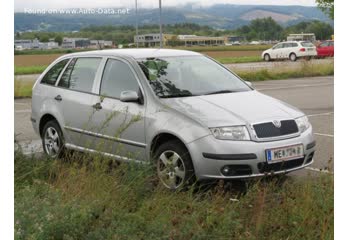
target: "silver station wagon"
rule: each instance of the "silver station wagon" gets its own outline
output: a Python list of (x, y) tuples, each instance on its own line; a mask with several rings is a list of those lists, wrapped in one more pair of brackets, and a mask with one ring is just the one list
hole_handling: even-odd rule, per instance
[(304, 168), (312, 163), (315, 150), (315, 142), (310, 123), (303, 112), (285, 103), (254, 90), (249, 82), (244, 81), (220, 64), (208, 57), (191, 51), (160, 49), (121, 49), (84, 52), (65, 55), (53, 62), (38, 79), (33, 88), (31, 121), (36, 132), (41, 136), (44, 152), (52, 158), (58, 157), (67, 149), (103, 154), (121, 161), (147, 162), (155, 165), (160, 182), (167, 188), (176, 189), (184, 186), (195, 180), (248, 178), (285, 173)]

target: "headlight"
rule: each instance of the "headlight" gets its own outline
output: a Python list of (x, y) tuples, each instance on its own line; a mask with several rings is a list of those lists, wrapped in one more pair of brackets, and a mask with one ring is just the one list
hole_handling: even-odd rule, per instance
[(224, 127), (210, 128), (211, 131), (215, 138), (223, 140), (227, 140), (244, 141), (250, 140), (250, 136), (246, 127), (244, 126), (234, 126), (230, 127)]
[(300, 132), (302, 133), (306, 131), (310, 126), (309, 120), (308, 120), (307, 116), (304, 116), (296, 119), (295, 120)]

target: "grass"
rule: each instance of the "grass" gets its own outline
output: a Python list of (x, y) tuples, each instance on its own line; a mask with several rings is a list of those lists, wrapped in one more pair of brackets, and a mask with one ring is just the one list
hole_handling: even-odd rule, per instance
[(196, 46), (190, 47), (178, 46), (173, 48), (180, 49), (193, 51), (200, 52), (221, 51), (263, 51), (272, 47), (272, 45), (240, 45), (236, 46)]
[(43, 66), (15, 66), (14, 70), (14, 74), (17, 75), (37, 74), (41, 74), (47, 67), (47, 65)]
[(334, 75), (334, 63), (330, 64), (313, 64), (310, 62), (304, 62), (299, 68), (285, 69), (277, 67), (273, 69), (264, 69), (253, 71), (234, 71), (243, 79), (249, 81), (255, 81), (276, 80), (295, 78), (313, 77), (322, 76), (327, 76)]
[[(242, 57), (216, 57), (215, 59), (223, 64), (237, 63), (241, 63), (256, 62), (262, 61), (261, 57), (257, 56), (246, 56)], [(37, 74), (39, 74), (43, 72), (47, 67), (47, 65), (43, 65), (45, 66), (15, 66), (14, 74), (17, 75)]]
[(27, 50), (16, 50), (14, 51), (14, 55), (38, 55), (57, 54), (65, 54), (77, 52), (86, 51), (90, 51), (95, 50), (97, 49), (49, 49), (51, 50), (43, 49), (29, 49)]
[[(198, 52), (219, 51), (262, 51), (267, 49), (271, 47), (271, 45), (243, 45), (241, 46), (207, 46), (183, 47), (185, 46), (169, 47), (169, 46), (166, 48), (172, 48), (189, 50)], [(83, 51), (88, 51), (97, 50), (95, 49), (59, 49), (43, 50), (37, 49), (35, 50), (22, 50), (20, 51), (16, 50), (14, 51), (14, 55), (36, 55), (57, 54), (64, 54)]]
[[(274, 178), (251, 182), (244, 184), (237, 182), (220, 182), (207, 187), (202, 184), (187, 191), (171, 192), (158, 185), (151, 167), (143, 165), (125, 164), (116, 165), (112, 161), (96, 155), (71, 154), (63, 160), (50, 160), (33, 156), (27, 157), (15, 151), (15, 239), (216, 239), (245, 239), (249, 240), (264, 239), (333, 239), (334, 216), (333, 207), (334, 182), (333, 175), (323, 175), (302, 179)], [(199, 186), (206, 187), (199, 190)]]
[(15, 78), (14, 85), (14, 97), (16, 98), (27, 97), (31, 97), (32, 95), (32, 88), (34, 83), (33, 81), (17, 80)]
[(240, 63), (258, 62), (263, 61), (260, 56), (247, 56), (245, 57), (220, 57), (214, 58), (218, 61), (223, 64)]

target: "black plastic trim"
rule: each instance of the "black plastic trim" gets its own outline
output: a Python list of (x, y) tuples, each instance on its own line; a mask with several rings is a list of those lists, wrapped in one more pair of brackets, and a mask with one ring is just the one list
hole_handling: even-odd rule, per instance
[(306, 150), (308, 150), (314, 148), (316, 145), (316, 141), (314, 141), (312, 142), (308, 144), (307, 143)]
[(222, 160), (246, 160), (257, 159), (257, 155), (253, 153), (241, 154), (220, 154), (206, 153), (202, 153), (203, 157), (211, 159)]

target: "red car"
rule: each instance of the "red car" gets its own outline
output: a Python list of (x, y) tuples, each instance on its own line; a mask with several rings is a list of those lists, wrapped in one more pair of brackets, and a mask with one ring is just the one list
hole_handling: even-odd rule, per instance
[(334, 57), (334, 41), (332, 40), (327, 40), (318, 45), (316, 51), (317, 49), (317, 56), (320, 57)]

